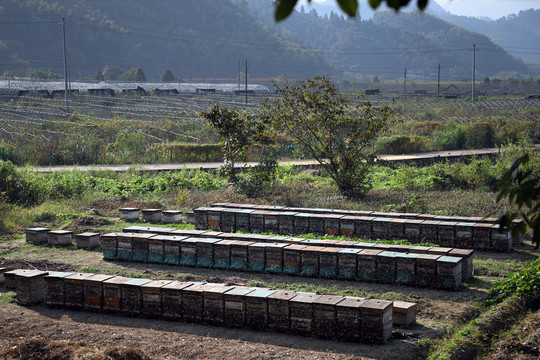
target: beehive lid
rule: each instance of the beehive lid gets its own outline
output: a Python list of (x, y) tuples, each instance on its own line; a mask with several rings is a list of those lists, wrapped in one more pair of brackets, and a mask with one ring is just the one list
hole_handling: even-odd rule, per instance
[(155, 234), (145, 233), (135, 233), (137, 234), (133, 234), (132, 238), (141, 239), (148, 239), (154, 236), (155, 236)]
[(355, 308), (359, 308), (367, 301), (365, 298), (348, 296), (343, 299), (343, 300), (336, 304), (336, 306), (340, 307)]
[(385, 312), (390, 308), (392, 308), (393, 304), (392, 301), (380, 300), (371, 299), (366, 301), (361, 305), (362, 310), (366, 309), (369, 313), (376, 314), (381, 314)]
[(250, 238), (251, 239), (254, 241), (266, 241), (273, 236), (268, 235), (256, 234), (249, 234), (251, 235)]
[(417, 257), (417, 260), (426, 260), (433, 261), (437, 260), (440, 256), (441, 255), (427, 254), (419, 254), (421, 255)]
[(277, 290), (272, 294), (267, 297), (270, 299), (281, 300), (288, 301), (298, 295), (298, 293), (293, 291), (279, 290)]
[(295, 237), (289, 237), (287, 240), (287, 242), (295, 244), (300, 244), (306, 239)]
[(437, 262), (452, 263), (456, 264), (462, 261), (462, 259), (461, 257), (451, 256), (441, 256), (436, 260)]
[(398, 258), (401, 254), (401, 253), (390, 251), (383, 251), (376, 255), (380, 257), (394, 258)]
[(386, 222), (386, 223), (390, 222), (391, 218), (385, 217), (376, 217), (371, 221), (378, 222)]
[(339, 253), (346, 254), (351, 254), (355, 255), (359, 252), (363, 250), (362, 249), (346, 248), (345, 249), (341, 249), (340, 248)]
[(326, 247), (322, 249), (321, 252), (330, 253), (337, 253), (341, 251), (342, 249), (343, 248), (335, 247)]
[(254, 243), (248, 246), (251, 248), (265, 247), (269, 244), (266, 243), (259, 242), (255, 243)]
[(149, 227), (139, 226), (132, 226), (124, 228), (123, 228), (122, 232), (135, 232), (144, 231), (149, 229)]
[(415, 224), (417, 225), (422, 223), (426, 220), (412, 219), (404, 219), (407, 221), (403, 224), (407, 225), (410, 224)]
[(46, 271), (34, 270), (28, 270), (24, 271), (16, 272), (16, 276), (19, 277), (30, 279), (42, 276), (45, 276), (49, 274), (50, 273)]
[(268, 240), (272, 242), (283, 242), (288, 241), (289, 238), (290, 240), (290, 237), (284, 236), (271, 236)]
[(449, 254), (451, 256), (461, 256), (463, 257), (472, 255), (474, 252), (474, 250), (470, 249), (459, 249), (455, 248), (451, 250)]
[(232, 242), (232, 246), (245, 246), (245, 247), (249, 246), (253, 244), (255, 244), (255, 242), (251, 241), (235, 240)]
[(78, 234), (75, 236), (82, 238), (93, 237), (101, 235), (99, 233), (89, 232), (84, 232), (79, 234)]
[(248, 214), (249, 214), (255, 211), (254, 209), (238, 209), (237, 213)]
[(453, 248), (441, 247), (433, 247), (429, 249), (427, 253), (430, 254), (441, 255), (445, 255), (449, 254), (452, 249)]
[(477, 223), (471, 222), (460, 222), (456, 224), (456, 226), (461, 227), (471, 227), (475, 225)]
[(483, 217), (469, 217), (468, 220), (468, 222), (479, 222), (483, 221)]
[(282, 249), (290, 244), (284, 243), (267, 243), (266, 246), (267, 247), (271, 249)]
[(379, 217), (390, 218), (395, 217), (396, 214), (395, 213), (385, 212), (375, 212), (371, 213), (372, 216)]
[(123, 207), (125, 208), (121, 208), (118, 210), (123, 211), (139, 211), (139, 208), (131, 207)]
[(294, 216), (299, 213), (298, 212), (287, 211), (281, 212), (280, 212), (279, 216)]
[(310, 293), (299, 293), (291, 299), (290, 298), (290, 302), (295, 303), (311, 304), (322, 297), (321, 295), (318, 295)]
[(399, 218), (391, 218), (390, 223), (397, 224), (403, 224), (407, 222), (407, 219)]
[(476, 228), (491, 228), (493, 225), (494, 224), (486, 223), (478, 223), (473, 226)]
[(168, 233), (174, 234), (186, 236), (199, 236), (207, 231), (201, 230), (186, 230), (174, 229), (176, 230), (172, 230)]
[(414, 259), (418, 258), (421, 254), (415, 253), (397, 253), (397, 258), (408, 259)]
[(223, 295), (240, 296), (244, 296), (257, 290), (257, 288), (240, 286), (236, 286), (228, 291)]
[(332, 295), (319, 295), (321, 296), (313, 301), (314, 304), (327, 305), (336, 305), (345, 299), (346, 298), (342, 296)]
[(352, 245), (353, 246), (364, 248), (372, 248), (376, 245), (375, 243), (359, 242), (350, 242)]
[(202, 295), (204, 291), (206, 291), (211, 288), (220, 284), (194, 284), (191, 286), (183, 288), (183, 292), (184, 291), (192, 293), (199, 293)]
[[(50, 274), (44, 277), (46, 278), (57, 278), (62, 279), (72, 275), (76, 273), (74, 272), (57, 272), (53, 273), (48, 273)], [(2, 272), (1, 270), (0, 272)]]
[(234, 286), (222, 284), (218, 284), (215, 286), (209, 287), (204, 289), (203, 292), (205, 294), (223, 294), (230, 290), (231, 290), (235, 287)]
[(258, 288), (247, 294), (246, 293), (246, 297), (261, 298), (266, 298), (277, 292), (276, 290), (272, 290), (268, 289)]
[(448, 221), (452, 220), (452, 217), (450, 216), (445, 216), (439, 215), (441, 216), (435, 216), (434, 219), (444, 221)]
[(95, 275), (94, 275), (84, 279), (83, 281), (84, 283), (97, 282), (103, 282), (115, 276), (113, 275), (97, 274)]
[(215, 244), (218, 245), (229, 246), (231, 245), (236, 241), (234, 240), (220, 240), (220, 241)]
[(110, 232), (112, 233), (108, 233), (101, 236), (102, 239), (107, 238), (115, 238), (115, 240), (119, 233), (115, 232)]
[(323, 243), (323, 240), (319, 239), (305, 239), (305, 240), (301, 242), (301, 244), (308, 245), (318, 245)]
[(217, 238), (224, 239), (229, 239), (237, 237), (235, 233), (222, 233), (216, 237), (219, 237)]
[(150, 290), (153, 289), (158, 289), (172, 282), (173, 281), (167, 280), (155, 280), (146, 283), (142, 285), (143, 291), (146, 289)]
[(194, 285), (194, 283), (189, 282), (185, 282), (173, 281), (161, 287), (164, 289), (179, 290), (181, 290), (190, 286)]
[(25, 232), (30, 233), (44, 232), (48, 232), (52, 229), (40, 227), (34, 227), (32, 228), (27, 228), (26, 227)]
[(53, 230), (55, 231), (50, 231), (49, 234), (56, 235), (62, 235), (73, 234), (73, 232), (72, 231), (64, 230)]
[(353, 221), (358, 219), (359, 216), (355, 215), (346, 215), (342, 217), (342, 220), (349, 220)]
[(132, 279), (120, 276), (115, 276), (111, 278), (104, 281), (103, 283), (106, 284), (121, 284), (130, 280)]
[(152, 281), (153, 280), (147, 279), (140, 279), (136, 278), (138, 279), (131, 279), (123, 283), (122, 282), (122, 286), (130, 286), (139, 287)]
[(306, 246), (302, 251), (316, 252), (320, 252), (320, 251), (325, 248), (321, 246)]
[(215, 238), (222, 234), (224, 232), (212, 231), (206, 231), (200, 234), (200, 236), (204, 238)]
[(94, 275), (96, 275), (92, 273), (73, 273), (73, 274), (66, 277), (65, 279), (68, 280), (83, 281), (88, 278)]
[(182, 211), (180, 210), (165, 210), (161, 213), (169, 215), (175, 215), (182, 214)]
[(286, 250), (293, 250), (298, 251), (296, 250), (301, 250), (307, 247), (307, 245), (293, 244), (289, 244), (288, 246), (283, 249)]
[(426, 220), (422, 222), (422, 225), (432, 225), (436, 226), (436, 225), (440, 224), (441, 221), (435, 220)]
[(269, 211), (263, 210), (256, 210), (252, 212), (251, 215), (259, 215), (263, 216), (268, 213), (269, 213)]
[(364, 249), (358, 253), (358, 255), (365, 256), (375, 256), (380, 253), (382, 252), (382, 250), (368, 249)]
[(314, 214), (308, 213), (304, 213), (301, 212), (297, 213), (293, 216), (304, 217), (310, 217)]
[(222, 241), (222, 239), (216, 238), (202, 238), (204, 239), (200, 239), (199, 238), (198, 243), (213, 244)]
[(394, 301), (393, 304), (393, 312), (396, 313), (407, 313), (411, 311), (416, 311), (417, 307), (416, 303), (400, 301)]

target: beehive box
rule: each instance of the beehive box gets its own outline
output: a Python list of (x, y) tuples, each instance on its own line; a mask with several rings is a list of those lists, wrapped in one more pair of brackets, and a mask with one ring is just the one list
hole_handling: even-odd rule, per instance
[(307, 246), (301, 250), (301, 268), (300, 275), (305, 276), (313, 277), (319, 275), (319, 257), (320, 251), (325, 248), (321, 246)]
[(216, 231), (221, 231), (222, 221), (222, 213), (225, 209), (226, 208), (217, 207), (213, 207), (208, 209), (207, 213), (208, 219), (208, 229)]
[(46, 301), (47, 293), (47, 286), (44, 277), (48, 275), (48, 271), (30, 270), (28, 271), (23, 271), (15, 273), (16, 293), (16, 301), (21, 305), (26, 305), (28, 306), (41, 303)]
[(184, 236), (168, 236), (163, 238), (163, 252), (164, 250), (163, 262), (164, 264), (177, 265), (177, 264), (186, 265), (181, 262), (184, 254), (183, 251), (183, 242), (189, 239), (188, 237)]
[(493, 250), (503, 252), (507, 252), (512, 250), (514, 244), (512, 238), (511, 233), (504, 229), (501, 230), (500, 224), (495, 224), (490, 227), (490, 239), (491, 243), (490, 248)]
[(264, 329), (268, 327), (268, 297), (276, 293), (276, 290), (263, 289), (259, 288), (245, 295), (244, 297), (246, 309), (246, 326), (253, 329)]
[(0, 267), (0, 285), (1, 285), (5, 283), (5, 279), (4, 274), (7, 270), (6, 268), (2, 267)]
[(214, 248), (214, 268), (223, 269), (227, 269), (230, 267), (231, 257), (231, 251), (232, 245), (236, 240), (221, 240), (215, 243)]
[(221, 217), (220, 230), (226, 232), (232, 232), (236, 231), (236, 214), (238, 210), (239, 209), (229, 208), (224, 208), (221, 212)]
[(453, 247), (455, 242), (456, 236), (456, 232), (455, 230), (458, 223), (457, 221), (441, 221), (437, 226), (438, 239), (437, 243), (441, 246), (448, 247)]
[(375, 300), (371, 299), (364, 302), (361, 306), (362, 321), (361, 328), (361, 341), (365, 343), (384, 343), (389, 339), (392, 333), (392, 329), (393, 305), (391, 301), (379, 300)]
[(184, 321), (191, 322), (202, 322), (203, 318), (204, 302), (204, 291), (210, 289), (218, 284), (196, 284), (182, 289), (182, 307), (183, 317)]
[(167, 210), (162, 212), (162, 221), (165, 223), (181, 223), (182, 221), (182, 211), (178, 210)]
[(458, 248), (471, 249), (475, 249), (473, 238), (473, 227), (476, 223), (464, 222), (459, 222), (456, 226), (456, 236), (455, 240), (454, 247)]
[(189, 266), (195, 266), (197, 261), (197, 244), (200, 239), (198, 238), (188, 238), (179, 242), (180, 246), (180, 251), (181, 251), (179, 263), (180, 265)]
[(356, 216), (354, 222), (355, 220), (355, 233), (357, 237), (369, 238), (373, 238), (373, 220), (376, 218), (373, 216)]
[(40, 244), (47, 243), (48, 239), (48, 235), (47, 234), (52, 230), (48, 228), (39, 227), (35, 227), (33, 228), (26, 228), (25, 230), (26, 238), (26, 242), (32, 243), (35, 244)]
[(346, 299), (344, 296), (324, 295), (316, 299), (312, 302), (313, 310), (313, 334), (318, 337), (331, 338), (336, 338), (336, 334), (338, 329), (337, 314), (337, 309), (336, 305)]
[(280, 215), (281, 213), (277, 211), (268, 211), (263, 215), (264, 223), (263, 232), (268, 233), (272, 233), (276, 234), (279, 233), (279, 221)]
[(461, 284), (462, 280), (462, 258), (450, 256), (441, 256), (436, 260), (437, 268), (437, 275), (440, 288), (450, 290), (457, 290)]
[(289, 300), (290, 316), (290, 328), (293, 333), (304, 335), (310, 335), (314, 330), (314, 302), (320, 299), (323, 296), (309, 293), (298, 293), (296, 296)]
[(472, 278), (474, 275), (473, 259), (475, 255), (474, 250), (470, 249), (454, 249), (449, 252), (448, 256), (454, 256), (462, 258), (462, 279), (465, 280)]
[(27, 272), (33, 270), (17, 269), (16, 269), (8, 271), (4, 271), (4, 282), (6, 289), (15, 289), (17, 285), (16, 281), (16, 277), (18, 273), (22, 273)]
[(357, 275), (360, 280), (369, 282), (374, 280), (375, 276), (375, 271), (377, 267), (377, 263), (376, 258), (378, 254), (382, 252), (381, 250), (369, 249), (365, 249), (357, 253), (357, 260), (358, 266)]
[(352, 341), (357, 342), (361, 340), (361, 327), (362, 321), (361, 306), (367, 299), (356, 297), (345, 297), (345, 299), (336, 304), (336, 326), (334, 334), (337, 339), (344, 341)]
[(264, 231), (264, 216), (268, 211), (261, 210), (257, 210), (252, 212), (249, 214), (249, 227), (251, 232), (259, 233)]
[(173, 320), (182, 319), (183, 315), (183, 303), (182, 290), (190, 286), (196, 285), (195, 283), (185, 282), (173, 281), (163, 286), (160, 289), (162, 305), (162, 317), (166, 319)]
[(405, 237), (405, 224), (407, 221), (406, 219), (396, 218), (391, 218), (391, 219), (388, 223), (388, 237), (392, 239), (404, 239)]
[(46, 301), (47, 305), (54, 307), (61, 307), (65, 305), (65, 289), (64, 278), (74, 274), (74, 272), (55, 272), (44, 277), (46, 283), (47, 293)]
[(227, 291), (223, 294), (224, 306), (224, 322), (226, 326), (233, 327), (243, 327), (246, 322), (246, 311), (245, 296), (250, 293), (256, 290), (256, 288), (240, 286), (236, 286), (231, 289)]
[(142, 209), (141, 212), (143, 221), (152, 222), (152, 223), (161, 222), (162, 220), (162, 209)]
[(396, 262), (396, 282), (402, 284), (410, 285), (414, 285), (416, 280), (416, 258), (421, 254), (409, 253), (397, 253)]
[(256, 210), (250, 209), (240, 209), (235, 213), (235, 217), (236, 231), (250, 232), (250, 214)]
[(451, 250), (453, 250), (453, 248), (444, 247), (440, 246), (441, 247), (432, 247), (425, 253), (435, 255), (448, 256)]
[(420, 227), (423, 220), (413, 219), (406, 219), (406, 221), (404, 224), (404, 238), (414, 243), (414, 242), (418, 242), (421, 238), (421, 231)]
[(116, 276), (105, 280), (102, 282), (103, 294), (103, 304), (102, 308), (104, 311), (115, 312), (119, 312), (121, 309), (122, 301), (122, 297), (121, 284), (132, 279), (120, 276)]
[(128, 315), (133, 316), (140, 316), (142, 309), (142, 286), (152, 281), (153, 280), (147, 279), (131, 279), (121, 284), (121, 293), (122, 299), (121, 312)]
[(117, 249), (117, 259), (127, 261), (131, 261), (133, 254), (133, 235), (136, 233), (117, 233), (117, 238), (118, 242)]
[(341, 220), (344, 216), (345, 215), (333, 214), (325, 214), (323, 215), (324, 227), (324, 233), (326, 234), (338, 236), (340, 235), (340, 224)]
[(152, 263), (156, 263), (160, 264), (164, 262), (164, 241), (168, 239), (168, 236), (160, 235), (155, 235), (148, 239), (148, 262)]
[(120, 214), (120, 219), (129, 220), (137, 220), (139, 217), (139, 208), (133, 208), (128, 207), (124, 208), (120, 208), (119, 210)]
[(372, 237), (376, 239), (388, 239), (389, 233), (388, 234), (389, 223), (391, 219), (392, 218), (384, 217), (375, 217), (372, 221)]
[(283, 249), (289, 244), (283, 243), (269, 243), (264, 247), (265, 251), (265, 271), (272, 273), (283, 273)]
[(338, 254), (341, 248), (337, 247), (324, 247), (319, 253), (319, 276), (325, 278), (336, 278), (338, 274)]
[(142, 301), (141, 314), (146, 317), (153, 318), (157, 318), (161, 317), (162, 311), (162, 303), (161, 288), (171, 283), (173, 281), (165, 280), (156, 280), (145, 283), (141, 286), (142, 296)]
[(156, 235), (153, 234), (137, 233), (138, 234), (133, 234), (132, 239), (132, 245), (133, 249), (132, 254), (132, 261), (137, 262), (148, 262), (149, 248), (149, 239)]
[(439, 255), (420, 254), (416, 259), (416, 286), (422, 287), (426, 287), (431, 288), (436, 286), (437, 282), (437, 271), (436, 260), (441, 256)]
[(199, 239), (197, 242), (197, 257), (196, 266), (199, 267), (210, 268), (214, 266), (214, 244), (222, 240), (215, 238), (206, 238), (204, 239)]
[(230, 269), (239, 270), (246, 270), (248, 266), (248, 249), (250, 245), (255, 243), (251, 241), (247, 241), (235, 240), (231, 245)]
[(82, 232), (84, 233), (77, 234), (75, 238), (76, 246), (77, 248), (82, 249), (89, 249), (94, 248), (98, 246), (100, 241), (100, 235), (99, 233), (87, 232)]
[(324, 223), (325, 215), (323, 214), (312, 214), (309, 218), (309, 233), (311, 233), (315, 235), (324, 235), (325, 233)]
[(294, 216), (294, 229), (293, 234), (305, 234), (310, 232), (310, 220), (309, 220), (312, 214), (300, 212), (295, 215)]
[(297, 213), (298, 212), (284, 211), (279, 213), (278, 229), (278, 233), (284, 235), (290, 235), (294, 234), (294, 218)]
[(476, 223), (473, 227), (473, 240), (475, 245), (474, 248), (478, 250), (490, 250), (491, 245), (490, 234), (490, 228), (494, 225), (486, 223)]
[(209, 208), (205, 207), (195, 208), (194, 211), (195, 227), (197, 230), (201, 230), (208, 229), (208, 212), (207, 214)]
[(260, 272), (264, 271), (266, 263), (265, 254), (265, 248), (268, 244), (257, 242), (259, 243), (254, 243), (248, 246), (248, 271)]
[(224, 294), (228, 291), (234, 289), (234, 286), (219, 284), (203, 290), (204, 301), (203, 318), (204, 322), (210, 324), (221, 325), (224, 323), (225, 307)]
[(69, 308), (76, 309), (83, 309), (85, 300), (84, 293), (84, 280), (96, 274), (88, 273), (75, 273), (64, 278), (65, 292), (65, 306)]
[(98, 274), (86, 278), (83, 280), (84, 292), (84, 309), (92, 311), (101, 311), (102, 309), (104, 296), (103, 287), (103, 282), (110, 279), (114, 277), (113, 275), (108, 275)]
[(438, 223), (439, 225), (441, 221), (435, 220), (425, 220), (420, 224), (421, 232), (421, 240), (425, 242), (430, 242), (432, 243), (437, 241), (438, 237), (437, 229)]
[(392, 320), (394, 325), (405, 326), (409, 326), (415, 323), (416, 319), (417, 308), (417, 304), (415, 303), (399, 301), (393, 301), (393, 313)]
[(298, 295), (298, 293), (291, 291), (278, 290), (272, 294), (267, 297), (268, 303), (268, 328), (278, 331), (290, 331), (290, 306), (289, 301), (293, 298)]
[(301, 251), (308, 246), (304, 245), (292, 244), (283, 248), (283, 273), (287, 274), (296, 275), (300, 275), (301, 267)]
[(399, 253), (391, 251), (383, 251), (376, 255), (376, 267), (374, 275), (374, 281), (377, 282), (390, 284), (396, 282), (396, 266), (397, 260)]
[(341, 217), (339, 227), (340, 230), (338, 235), (350, 237), (355, 237), (355, 216), (348, 215), (346, 216)]
[(363, 250), (359, 248), (347, 248), (343, 249), (339, 249), (338, 256), (338, 272), (337, 277), (345, 279), (355, 279), (357, 276), (357, 270), (358, 266), (357, 259), (358, 253)]
[(57, 230), (53, 231), (49, 231), (47, 234), (48, 239), (48, 243), (51, 245), (57, 245), (62, 246), (67, 245), (71, 245), (72, 241), (73, 233), (72, 231), (62, 230)]

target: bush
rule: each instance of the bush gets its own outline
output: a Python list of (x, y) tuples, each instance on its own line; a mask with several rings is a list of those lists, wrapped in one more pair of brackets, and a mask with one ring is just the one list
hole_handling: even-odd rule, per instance
[(466, 135), (465, 147), (469, 149), (495, 147), (495, 133), (490, 124), (482, 122), (478, 123), (471, 124), (468, 128)]
[(270, 158), (265, 158), (257, 165), (246, 171), (238, 176), (236, 186), (239, 191), (251, 198), (259, 196), (264, 192), (264, 190), (272, 187), (276, 178), (276, 172), (278, 167), (277, 160)]
[(467, 128), (462, 125), (457, 125), (456, 127), (450, 130), (440, 130), (434, 133), (435, 141), (437, 150), (454, 150), (463, 149), (465, 145), (467, 137)]
[(514, 295), (529, 300), (534, 304), (540, 302), (540, 259), (536, 259), (520, 270), (510, 275), (508, 278), (500, 280), (491, 288), (489, 296), (486, 302), (489, 304), (499, 303), (506, 299)]
[(24, 173), (19, 172), (10, 161), (0, 161), (0, 195), (9, 203), (23, 205), (32, 205), (38, 203), (43, 196), (43, 189), (39, 187), (37, 182), (33, 181), (29, 181), (25, 178)]
[(420, 136), (394, 135), (389, 137), (383, 137), (377, 142), (376, 147), (376, 152), (380, 154), (384, 153), (387, 154), (403, 154), (421, 152), (426, 150), (426, 146), (428, 142), (427, 138)]

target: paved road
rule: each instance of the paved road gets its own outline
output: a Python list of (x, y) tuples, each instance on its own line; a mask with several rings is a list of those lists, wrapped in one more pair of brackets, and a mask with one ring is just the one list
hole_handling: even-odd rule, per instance
[[(132, 165), (128, 164), (114, 165), (99, 165), (77, 166), (38, 166), (33, 168), (38, 172), (68, 171), (76, 168), (81, 171), (98, 170), (126, 171), (132, 168), (148, 171), (159, 171), (187, 169), (217, 169), (223, 164), (219, 162), (207, 162), (205, 163), (173, 163)], [(500, 152), (499, 148), (487, 148), (485, 149), (444, 151), (431, 152), (401, 155), (380, 155), (379, 158), (386, 161), (399, 162), (427, 162), (435, 160), (458, 158), (463, 157), (492, 155)], [(309, 166), (318, 165), (317, 161), (312, 160), (294, 160), (280, 161), (279, 163), (283, 165)], [(237, 168), (249, 167), (257, 164), (257, 162), (249, 162), (246, 164), (240, 162), (236, 164)], [(540, 149), (540, 145), (536, 145), (536, 149)]]

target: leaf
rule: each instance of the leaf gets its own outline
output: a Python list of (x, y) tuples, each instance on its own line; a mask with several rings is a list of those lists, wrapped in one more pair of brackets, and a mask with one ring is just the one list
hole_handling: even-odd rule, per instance
[(298, 0), (281, 0), (278, 5), (275, 11), (274, 17), (276, 22), (279, 22), (283, 20), (289, 16), (292, 12)]
[(382, 1), (383, 0), (369, 0), (369, 4), (373, 9), (377, 9), (380, 5)]
[(357, 13), (358, 7), (358, 1), (356, 0), (337, 0), (338, 3), (341, 9), (351, 17), (355, 17)]

